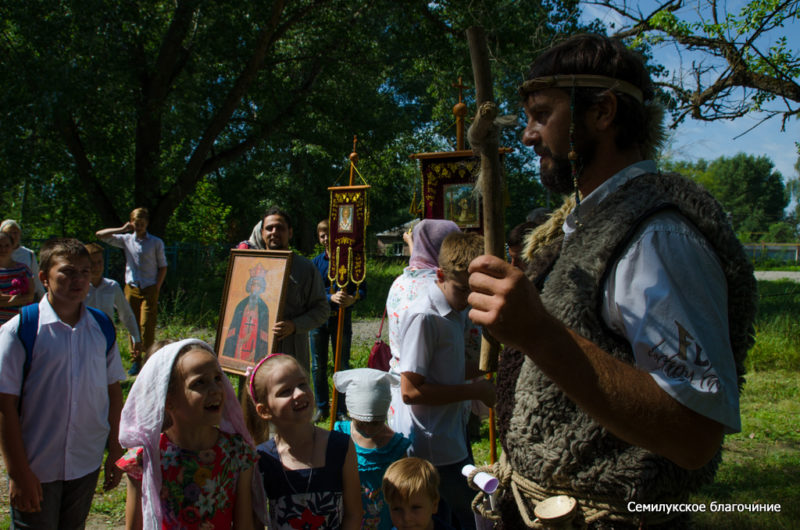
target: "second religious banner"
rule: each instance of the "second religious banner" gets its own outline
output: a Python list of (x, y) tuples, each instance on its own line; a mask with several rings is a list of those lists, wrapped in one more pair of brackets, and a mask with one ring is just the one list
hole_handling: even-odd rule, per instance
[(351, 282), (358, 284), (364, 281), (366, 273), (365, 232), (368, 221), (367, 216), (366, 191), (370, 186), (364, 185), (336, 187), (329, 188), (331, 196), (329, 218), (329, 246), (330, 262), (328, 274), (331, 282), (342, 288)]

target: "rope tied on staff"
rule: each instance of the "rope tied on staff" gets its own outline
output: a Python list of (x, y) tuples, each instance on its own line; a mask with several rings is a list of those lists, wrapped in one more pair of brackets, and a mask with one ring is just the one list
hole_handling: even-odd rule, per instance
[[(500, 132), (504, 128), (516, 126), (518, 118), (513, 115), (497, 116), (498, 110), (494, 102), (488, 101), (479, 105), (475, 118), (468, 130), (468, 137), (471, 148), (476, 155), (488, 155), (492, 148), (496, 154), (498, 149)], [(476, 195), (482, 196), (486, 186), (490, 185), (488, 179), (484, 178), (482, 167), (476, 171), (477, 179), (475, 189)], [(500, 166), (499, 180), (501, 187), (504, 187), (504, 172)]]

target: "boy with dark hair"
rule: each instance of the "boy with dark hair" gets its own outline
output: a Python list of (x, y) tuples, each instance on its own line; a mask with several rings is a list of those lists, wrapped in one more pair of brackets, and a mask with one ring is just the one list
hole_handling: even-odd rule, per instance
[(42, 529), (82, 528), (88, 514), (105, 449), (108, 445), (104, 489), (116, 487), (122, 475), (113, 463), (123, 454), (117, 438), (122, 400), (120, 383), (125, 377), (113, 333), (113, 325), (101, 311), (89, 310), (84, 303), (89, 286), (90, 266), (88, 254), (82, 243), (74, 239), (57, 239), (46, 242), (41, 249), (39, 276), (48, 293), (39, 303), (25, 307), (22, 313), (0, 327), (0, 447), (8, 473), (12, 526)]
[(140, 352), (142, 347), (140, 331), (136, 317), (119, 284), (113, 279), (103, 277), (104, 266), (103, 249), (97, 242), (84, 245), (89, 254), (91, 272), (89, 290), (86, 300), (86, 305), (100, 309), (113, 320), (114, 311), (116, 310), (119, 319), (129, 332), (133, 351)]
[(465, 361), (464, 332), (466, 321), (467, 298), (470, 293), (467, 270), (469, 263), (483, 251), (483, 237), (472, 233), (453, 232), (446, 237), (440, 248), (436, 282), (423, 286), (424, 290), (401, 317), (399, 371), (401, 382), (400, 390), (393, 390), (392, 407), (394, 411), (391, 428), (413, 440), (409, 455), (425, 458), (435, 466), (441, 477), (440, 493), (463, 528), (474, 528), (474, 518), (470, 505), (473, 494), (461, 474), (461, 467), (473, 461), (466, 434), (467, 402), (475, 398), (490, 406), (494, 405), (495, 394), (493, 385), (484, 378), (472, 383), (466, 381), (479, 375), (477, 363)]
[(141, 350), (132, 354), (132, 364), (128, 374), (136, 376), (140, 367), (140, 352), (148, 349), (154, 340), (158, 309), (157, 305), (161, 287), (166, 276), (167, 266), (163, 240), (147, 232), (149, 221), (149, 211), (145, 208), (135, 208), (130, 215), (130, 221), (118, 228), (108, 228), (97, 231), (96, 236), (107, 244), (124, 249), (126, 259), (125, 286), (124, 290), (126, 298), (135, 314), (141, 330), (142, 346)]

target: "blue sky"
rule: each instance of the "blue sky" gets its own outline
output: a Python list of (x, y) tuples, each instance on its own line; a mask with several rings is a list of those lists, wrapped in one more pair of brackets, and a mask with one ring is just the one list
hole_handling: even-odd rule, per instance
[[(798, 157), (795, 142), (800, 140), (800, 122), (796, 119), (787, 122), (785, 131), (781, 132), (781, 118), (772, 118), (749, 132), (744, 133), (762, 120), (763, 116), (754, 114), (734, 120), (720, 120), (712, 122), (704, 122), (688, 118), (674, 131), (668, 150), (671, 158), (694, 161), (703, 158), (709, 160), (724, 156), (732, 156), (742, 151), (757, 156), (765, 155), (773, 161), (777, 170), (787, 179), (795, 176), (794, 165)], [(665, 45), (654, 49), (654, 59), (672, 71), (688, 71), (692, 61), (701, 59), (699, 54), (683, 53), (681, 63), (674, 45)], [(598, 18), (607, 24), (615, 23), (618, 30), (621, 26), (619, 16), (604, 8), (582, 3), (582, 20)], [(796, 20), (784, 28), (790, 44), (796, 49), (796, 35), (800, 34), (800, 21)], [(696, 19), (697, 2), (688, 1), (687, 6), (676, 14), (681, 18)], [(657, 3), (649, 0), (642, 2), (629, 2), (628, 5), (637, 5), (642, 12), (649, 12)], [(730, 11), (736, 14), (745, 2), (738, 0), (726, 2)]]

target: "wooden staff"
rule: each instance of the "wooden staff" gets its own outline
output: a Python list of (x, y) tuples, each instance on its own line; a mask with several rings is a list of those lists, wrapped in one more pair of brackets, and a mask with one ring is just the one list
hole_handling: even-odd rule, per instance
[[(334, 373), (338, 373), (340, 366), (340, 361), (343, 329), (344, 323), (344, 316), (346, 309), (339, 303), (336, 337), (337, 336), (334, 360)], [(329, 430), (332, 431), (335, 425), (338, 398), (338, 394), (334, 382), (333, 388), (330, 413)], [(354, 182), (354, 168), (358, 160), (358, 156), (356, 150), (357, 136), (354, 135), (353, 144), (353, 150), (349, 157), (350, 163), (349, 186), (353, 186)], [(331, 282), (331, 289), (332, 295), (335, 288), (335, 282)]]
[[(488, 254), (503, 258), (504, 254), (504, 207), (503, 203), (501, 169), (499, 157), (499, 140), (494, 121), (497, 115), (497, 108), (493, 101), (493, 93), (491, 72), (485, 35), (482, 28), (473, 26), (466, 31), (469, 44), (476, 94), (476, 100), (478, 111), (474, 122), (469, 131), (470, 145), (480, 146), (481, 163), (480, 188), (483, 204), (484, 242), (484, 251)], [(499, 345), (484, 329), (481, 343), (480, 370), (487, 372), (496, 372), (498, 363)], [(491, 407), (489, 416), (490, 454), (490, 462), (494, 464), (497, 458), (495, 420), (495, 410)]]
[[(337, 332), (336, 348), (334, 362), (334, 373), (338, 372), (340, 367), (341, 343), (343, 329), (345, 308), (340, 304), (338, 309)], [(337, 416), (336, 412), (338, 399), (338, 393), (334, 384), (332, 393), (330, 414), (329, 429), (331, 431), (333, 430)]]
[[(482, 27), (470, 27), (467, 31), (476, 92), (476, 101), (478, 109), (475, 121), (469, 131), (470, 144), (480, 146), (481, 164), (480, 189), (483, 201), (484, 249), (487, 254), (504, 258), (504, 212), (501, 171), (498, 151), (499, 145), (497, 130), (494, 126), (494, 121), (497, 115), (497, 108), (493, 101), (493, 91), (486, 39)], [(497, 368), (499, 345), (495, 340), (486, 337), (485, 330), (481, 346), (480, 369), (486, 372), (494, 372)]]

